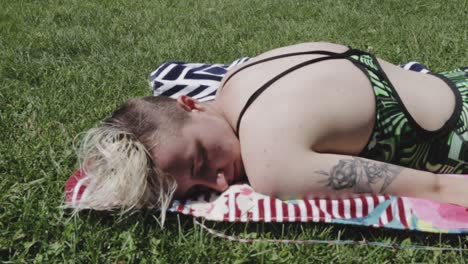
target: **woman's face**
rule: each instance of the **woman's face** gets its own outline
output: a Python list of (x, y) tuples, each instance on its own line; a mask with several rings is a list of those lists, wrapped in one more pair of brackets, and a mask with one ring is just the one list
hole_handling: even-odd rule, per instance
[(179, 136), (169, 136), (164, 138), (151, 152), (158, 167), (165, 172), (171, 174), (176, 180), (178, 186), (173, 196), (178, 199), (193, 196), (201, 192), (210, 190), (211, 191), (223, 192), (233, 183), (240, 180), (243, 177), (244, 171), (240, 153), (240, 144), (230, 125), (221, 117), (209, 111), (200, 111), (196, 109), (192, 109), (189, 113), (191, 117), (190, 121), (183, 125)]

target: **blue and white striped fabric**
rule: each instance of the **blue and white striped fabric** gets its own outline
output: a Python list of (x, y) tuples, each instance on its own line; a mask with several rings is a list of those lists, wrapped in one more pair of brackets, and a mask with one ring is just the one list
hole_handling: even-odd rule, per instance
[[(181, 95), (188, 95), (202, 102), (216, 99), (215, 95), (223, 77), (229, 69), (239, 64), (249, 61), (252, 58), (244, 57), (234, 61), (230, 64), (217, 64), (195, 63), (190, 63), (173, 61), (162, 64), (149, 75), (149, 83), (153, 91), (153, 96), (168, 96), (175, 99)], [(399, 65), (404, 69), (426, 73), (430, 72), (424, 65), (418, 62), (414, 61)]]
[(236, 65), (243, 63), (251, 59), (250, 57), (245, 57), (236, 60), (230, 64), (208, 64), (204, 63), (168, 62), (163, 64), (150, 74), (149, 81), (155, 96), (168, 96), (174, 98), (176, 98), (181, 95), (188, 95), (200, 101), (206, 101), (213, 100), (222, 79), (228, 70)]

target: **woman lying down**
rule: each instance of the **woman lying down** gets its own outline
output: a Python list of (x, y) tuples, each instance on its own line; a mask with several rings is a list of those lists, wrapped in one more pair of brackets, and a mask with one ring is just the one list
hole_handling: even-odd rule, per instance
[(435, 75), (407, 71), (365, 52), (336, 44), (320, 42), (300, 44), (271, 50), (229, 70), (217, 92), (216, 100), (202, 103), (188, 96), (181, 96), (176, 100), (165, 97), (146, 97), (131, 99), (120, 107), (101, 125), (88, 131), (82, 143), (80, 155), (84, 172), (90, 178), (87, 196), (82, 199), (75, 210), (90, 208), (100, 210), (151, 207), (161, 208), (163, 213), (173, 198), (182, 199), (208, 190), (222, 192), (235, 182), (247, 180), (257, 192), (285, 199), (298, 196), (344, 198), (365, 194), (382, 194), (415, 197), (456, 204), (468, 207), (468, 181), (464, 178), (439, 176), (442, 174), (468, 174), (468, 80), (466, 68)]

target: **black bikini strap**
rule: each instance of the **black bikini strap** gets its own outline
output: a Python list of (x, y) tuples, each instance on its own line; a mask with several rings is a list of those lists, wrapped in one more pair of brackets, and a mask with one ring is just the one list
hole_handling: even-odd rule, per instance
[[(317, 58), (303, 62), (292, 67), (275, 76), (275, 77), (271, 79), (263, 85), (252, 94), (249, 98), (246, 104), (243, 108), (241, 112), (237, 121), (236, 130), (236, 134), (239, 138), (240, 123), (243, 116), (248, 107), (252, 104), (257, 97), (262, 93), (271, 85), (278, 80), (288, 74), (298, 69), (311, 64), (322, 61), (326, 60), (335, 59), (342, 59), (350, 56), (354, 54), (356, 50), (352, 49), (348, 49), (348, 50), (342, 53), (326, 52), (332, 54), (327, 57), (323, 57)], [(251, 65), (248, 65), (246, 68)]]
[(303, 52), (300, 52), (290, 53), (274, 56), (259, 60), (240, 68), (231, 74), (226, 80), (223, 85), (227, 85), (225, 84), (235, 75), (241, 71), (255, 65), (272, 60), (291, 56), (308, 55), (314, 54), (323, 55), (327, 55), (331, 56), (339, 53), (332, 52), (328, 51), (307, 51)]

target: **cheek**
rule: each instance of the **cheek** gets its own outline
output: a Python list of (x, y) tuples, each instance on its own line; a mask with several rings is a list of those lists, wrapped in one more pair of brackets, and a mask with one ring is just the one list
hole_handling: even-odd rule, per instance
[(213, 156), (212, 155), (213, 159), (221, 161), (229, 161), (236, 158), (237, 155), (240, 155), (239, 142), (234, 132), (230, 126), (226, 123), (222, 122), (216, 122), (212, 124), (212, 129), (208, 130), (209, 134), (209, 143), (207, 142), (209, 146), (210, 152)]
[(236, 135), (232, 135), (228, 137), (227, 138), (223, 143), (223, 148), (225, 155), (225, 157), (232, 160), (232, 159), (236, 159), (237, 155), (240, 155), (240, 147), (239, 142), (235, 136)]
[(219, 135), (214, 138), (216, 140), (212, 142), (211, 146), (210, 148), (213, 154), (214, 159), (231, 160), (235, 157), (237, 152), (239, 152), (238, 140), (237, 139), (234, 135), (224, 134), (223, 135)]

